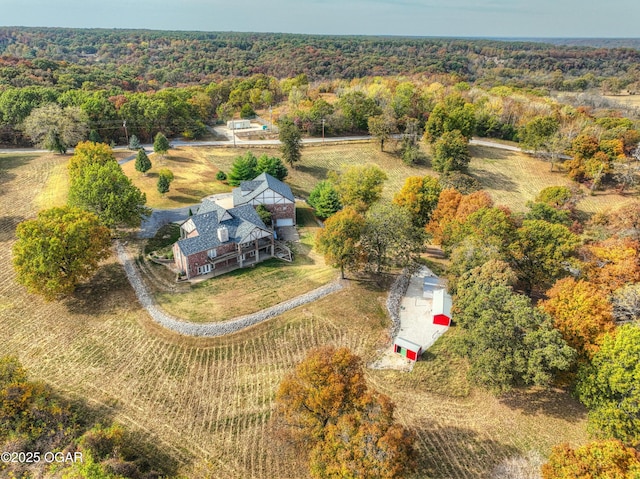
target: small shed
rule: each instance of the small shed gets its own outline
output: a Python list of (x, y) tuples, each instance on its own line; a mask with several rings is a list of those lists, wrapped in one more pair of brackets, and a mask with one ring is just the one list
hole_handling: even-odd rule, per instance
[(246, 119), (241, 119), (243, 120), (231, 120), (227, 122), (227, 128), (232, 130), (243, 129), (247, 129), (251, 127), (250, 120)]
[(433, 303), (432, 308), (433, 320), (433, 324), (445, 326), (449, 326), (451, 321), (452, 298), (446, 291), (445, 289), (438, 289), (433, 291)]
[(417, 361), (422, 352), (422, 347), (417, 344), (407, 340), (400, 337), (396, 337), (394, 341), (394, 352), (399, 354), (413, 361)]

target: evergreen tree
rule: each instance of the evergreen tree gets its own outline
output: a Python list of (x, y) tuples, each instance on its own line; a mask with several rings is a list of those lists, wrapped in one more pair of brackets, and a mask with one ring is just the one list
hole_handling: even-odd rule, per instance
[(141, 148), (141, 146), (140, 142), (138, 138), (135, 134), (132, 134), (129, 140), (129, 144), (128, 146), (130, 150), (137, 150)]
[(143, 149), (139, 149), (137, 155), (135, 163), (135, 169), (140, 172), (144, 174), (149, 170), (152, 166), (151, 162), (146, 153)]
[(281, 149), (284, 160), (292, 167), (294, 167), (294, 163), (298, 162), (301, 158), (302, 138), (300, 130), (294, 123), (289, 120), (284, 120), (279, 127), (279, 139), (281, 143)]
[(231, 169), (227, 177), (229, 185), (234, 186), (239, 186), (242, 181), (251, 180), (257, 176), (257, 159), (249, 150), (245, 155), (237, 157), (234, 161)]
[(163, 195), (166, 194), (169, 190), (170, 185), (170, 181), (168, 177), (163, 175), (160, 175), (157, 182), (157, 191)]
[(277, 179), (282, 180), (288, 176), (288, 171), (286, 167), (283, 163), (280, 158), (274, 157), (270, 157), (264, 154), (258, 158), (256, 168), (256, 172), (259, 173), (265, 172)]
[(314, 208), (316, 216), (322, 219), (327, 219), (342, 208), (338, 192), (330, 181), (325, 180), (318, 183), (310, 193), (308, 201), (308, 204)]
[(169, 149), (170, 149), (170, 145), (166, 137), (161, 133), (157, 133), (154, 140), (153, 148), (155, 153), (165, 156)]

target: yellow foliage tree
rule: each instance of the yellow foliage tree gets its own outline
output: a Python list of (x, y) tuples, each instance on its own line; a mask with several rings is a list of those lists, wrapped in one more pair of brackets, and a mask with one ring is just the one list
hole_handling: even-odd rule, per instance
[(615, 330), (615, 325), (612, 315), (612, 306), (607, 297), (606, 291), (595, 285), (582, 280), (577, 281), (573, 278), (565, 278), (557, 281), (547, 293), (549, 299), (541, 303), (540, 307), (554, 318), (554, 325), (561, 333), (566, 342), (577, 351), (581, 358), (591, 358), (599, 348), (606, 333)]

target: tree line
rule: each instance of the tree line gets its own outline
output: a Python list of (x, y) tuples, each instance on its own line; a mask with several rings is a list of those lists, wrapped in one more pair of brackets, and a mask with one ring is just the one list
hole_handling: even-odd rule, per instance
[(622, 88), (638, 81), (637, 72), (640, 55), (637, 49), (562, 45), (535, 42), (457, 39), (308, 35), (268, 33), (200, 32), (4, 27), (0, 31), (0, 54), (12, 65), (0, 69), (0, 84), (22, 86), (27, 84), (62, 85), (73, 88), (92, 83), (104, 88), (115, 87), (131, 91), (215, 81), (221, 78), (246, 77), (258, 73), (280, 77), (291, 77), (304, 73), (314, 80), (325, 78), (354, 78), (377, 75), (436, 74), (454, 74), (463, 80), (517, 86), (549, 86), (555, 89), (582, 90), (606, 77), (618, 77)]

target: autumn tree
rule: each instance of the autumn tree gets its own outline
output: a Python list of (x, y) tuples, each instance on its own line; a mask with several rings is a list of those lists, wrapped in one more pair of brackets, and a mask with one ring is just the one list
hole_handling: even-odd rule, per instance
[(595, 441), (574, 449), (569, 444), (565, 443), (554, 447), (547, 463), (542, 466), (542, 479), (622, 479), (640, 477), (640, 458), (638, 452), (633, 448), (625, 446), (620, 440), (611, 440)]
[(155, 135), (153, 146), (154, 152), (162, 156), (166, 155), (170, 148), (169, 142), (165, 136), (159, 132)]
[(341, 209), (342, 206), (340, 200), (339, 195), (333, 184), (327, 180), (322, 180), (311, 190), (307, 203), (314, 208), (316, 216), (322, 219), (326, 219)]
[(86, 167), (94, 164), (103, 165), (107, 163), (117, 163), (115, 156), (111, 147), (103, 143), (81, 142), (75, 147), (73, 156), (70, 159), (67, 166), (69, 172), (69, 176), (72, 181), (81, 174), (82, 170)]
[(144, 174), (149, 170), (152, 166), (151, 162), (146, 153), (143, 149), (139, 149), (136, 156), (135, 165), (135, 169), (140, 172)]
[(433, 154), (432, 165), (435, 171), (443, 173), (451, 171), (466, 170), (471, 158), (470, 157), (468, 146), (468, 139), (463, 136), (458, 130), (446, 131), (439, 139), (434, 142), (433, 147)]
[(373, 116), (368, 118), (368, 130), (370, 134), (380, 141), (380, 145), (381, 151), (384, 151), (384, 143), (396, 129), (396, 122), (394, 117), (389, 114), (382, 114), (384, 115)]
[(517, 229), (513, 241), (509, 247), (513, 265), (520, 279), (524, 284), (527, 292), (531, 292), (534, 288), (543, 287), (567, 274), (567, 269), (570, 264), (570, 259), (579, 243), (579, 239), (563, 225), (553, 224), (540, 220), (525, 220), (521, 227)]
[(411, 215), (414, 226), (422, 228), (430, 221), (431, 214), (438, 204), (440, 194), (442, 189), (437, 178), (429, 176), (423, 177), (408, 177), (405, 182), (401, 190), (394, 196), (393, 203), (407, 210)]
[(548, 153), (550, 149), (550, 143), (555, 134), (558, 132), (560, 126), (558, 120), (553, 116), (538, 116), (529, 121), (520, 131), (521, 144), (523, 148), (533, 151), (535, 154), (544, 153)]
[(287, 119), (281, 122), (279, 126), (279, 139), (281, 143), (281, 150), (284, 161), (294, 168), (295, 163), (299, 162), (301, 158), (301, 151), (303, 146), (302, 141), (302, 134), (298, 127), (291, 121)]
[(344, 280), (344, 276), (345, 269), (355, 268), (361, 261), (361, 254), (359, 246), (365, 222), (364, 218), (351, 207), (346, 207), (329, 217), (325, 222), (324, 227), (318, 231), (315, 242), (319, 252), (324, 255), (326, 262), (340, 268), (341, 272), (341, 276)]
[(357, 165), (346, 168), (340, 175), (330, 172), (329, 179), (334, 185), (340, 196), (341, 203), (345, 206), (350, 206), (360, 212), (364, 212), (376, 201), (381, 197), (383, 187), (383, 183), (387, 180), (387, 175), (378, 167), (374, 165)]
[(528, 220), (542, 220), (548, 222), (548, 223), (559, 224), (569, 227), (572, 223), (568, 210), (559, 210), (545, 203), (539, 203), (527, 202), (526, 206), (530, 209), (525, 215), (524, 218)]
[(387, 397), (369, 390), (365, 380), (362, 361), (346, 348), (321, 347), (310, 351), (305, 359), (281, 382), (276, 395), (275, 421), (287, 437), (309, 454), (311, 474), (318, 478), (343, 477), (400, 478), (411, 472), (414, 466), (413, 435), (393, 422), (393, 405)]
[(544, 203), (554, 208), (561, 209), (567, 209), (571, 204), (574, 196), (572, 191), (567, 186), (551, 186), (543, 189), (539, 192), (535, 200), (536, 203)]
[(460, 94), (455, 93), (447, 96), (443, 101), (436, 104), (429, 116), (428, 120), (425, 127), (427, 139), (432, 143), (439, 139), (445, 133), (457, 130), (461, 135), (467, 139), (471, 138), (475, 127), (475, 109), (473, 104), (466, 102)]
[(413, 443), (416, 437), (403, 427), (393, 421), (394, 404), (384, 395), (367, 393), (358, 406), (357, 410), (339, 417), (335, 423), (327, 425), (324, 439), (310, 453), (310, 467), (312, 475), (317, 478), (370, 478), (387, 479), (402, 478), (417, 466), (414, 459)]
[(606, 240), (588, 245), (583, 248), (582, 252), (585, 263), (585, 272), (590, 281), (607, 291), (613, 291), (627, 283), (640, 282), (640, 242), (627, 238), (610, 238)]
[(575, 352), (562, 338), (560, 332), (553, 328), (551, 318), (545, 313), (531, 306), (529, 297), (514, 293), (508, 283), (513, 278), (508, 272), (500, 280), (492, 275), (483, 274), (482, 266), (469, 272), (465, 280), (459, 284), (455, 301), (456, 319), (463, 331), (456, 341), (456, 351), (469, 359), (471, 365), (470, 374), (474, 381), (496, 391), (502, 392), (519, 385), (549, 385), (558, 372), (568, 370), (574, 360)]
[(554, 321), (554, 327), (558, 329), (567, 343), (576, 350), (581, 358), (587, 359), (593, 356), (602, 342), (606, 333), (613, 331), (615, 327), (612, 315), (612, 307), (605, 291), (595, 285), (582, 280), (577, 281), (571, 277), (558, 280), (546, 294), (548, 299), (540, 304), (541, 308), (552, 316)]
[(70, 107), (62, 108), (54, 102), (34, 109), (24, 122), (23, 127), (26, 135), (39, 147), (60, 153), (66, 153), (67, 149), (73, 147), (87, 137), (88, 129), (85, 116), (78, 107)]
[(640, 329), (634, 325), (623, 325), (617, 329), (615, 335), (607, 334), (598, 352), (594, 355), (590, 364), (585, 364), (579, 371), (576, 389), (579, 399), (589, 410), (589, 426), (591, 431), (604, 438), (615, 438), (636, 448), (640, 443)]
[(103, 164), (95, 163), (82, 167), (75, 177), (71, 178), (68, 201), (69, 205), (81, 208), (96, 214), (107, 227), (114, 228), (120, 226), (138, 227), (144, 217), (150, 215), (150, 210), (144, 206), (146, 202), (146, 195), (140, 191), (122, 171), (121, 167), (114, 161), (110, 161)]
[(478, 191), (465, 196), (453, 189), (446, 189), (441, 192), (436, 209), (432, 213), (431, 219), (425, 230), (432, 235), (434, 241), (449, 249), (453, 246), (452, 241), (456, 231), (466, 220), (471, 214), (483, 208), (493, 206), (493, 202), (488, 194), (483, 191)]
[(463, 196), (460, 192), (452, 188), (448, 188), (442, 190), (439, 196), (436, 208), (432, 211), (429, 222), (426, 226), (426, 231), (432, 236), (432, 240), (437, 244), (441, 244), (446, 223), (452, 221), (456, 214), (460, 202)]
[(361, 360), (345, 348), (322, 347), (310, 351), (304, 361), (298, 364), (294, 372), (287, 375), (280, 384), (276, 396), (276, 412), (292, 435), (292, 439), (314, 443), (324, 438), (326, 425), (336, 422), (338, 418), (354, 410), (367, 391), (367, 387)]
[(418, 229), (414, 227), (409, 212), (394, 204), (380, 202), (375, 204), (366, 212), (364, 228), (361, 236), (362, 250), (365, 255), (368, 268), (378, 274), (392, 266), (406, 266), (414, 259), (421, 249), (423, 242), (423, 237)]
[(41, 295), (50, 300), (70, 294), (80, 282), (91, 277), (98, 267), (100, 261), (109, 255), (110, 239), (109, 230), (101, 225), (99, 218), (92, 213), (71, 207), (63, 207), (40, 211), (36, 219), (21, 222), (16, 229), (17, 241), (13, 247), (13, 262), (17, 275), (17, 281), (27, 287), (29, 292)]

